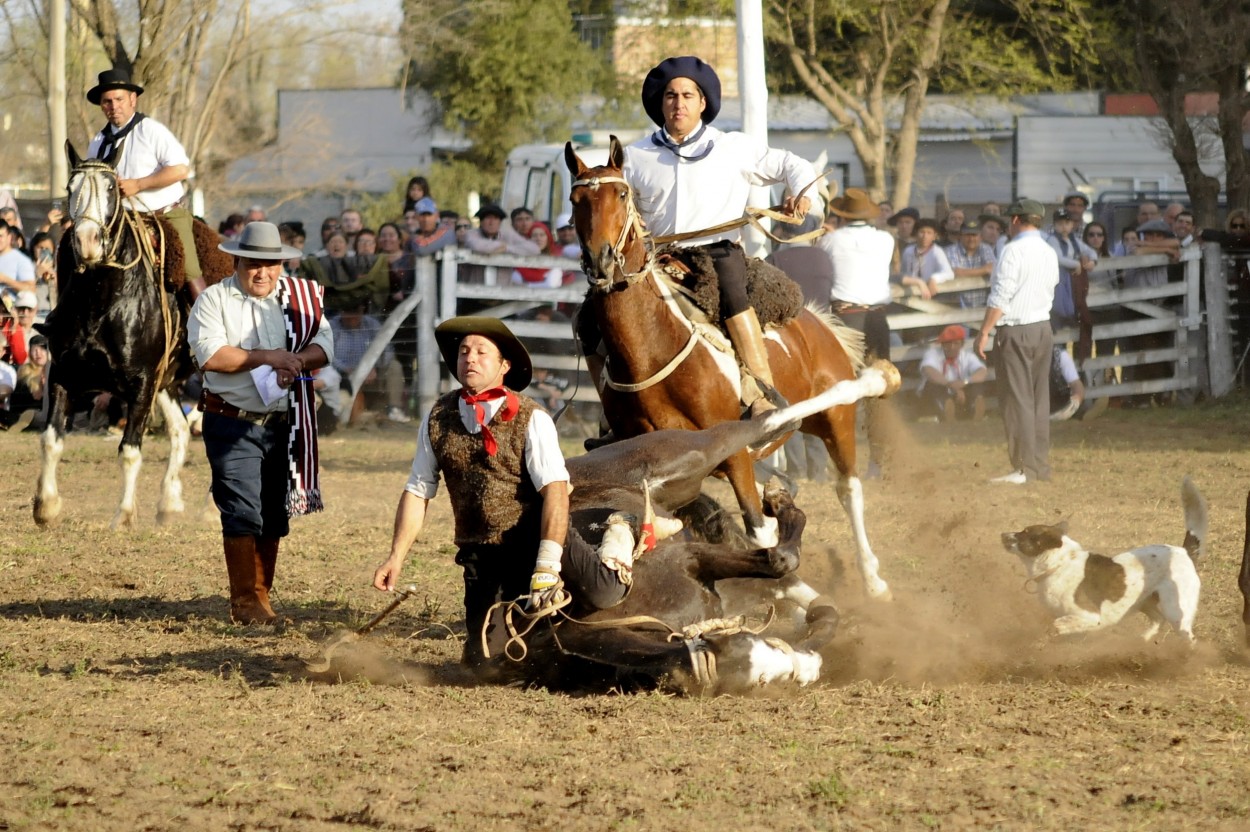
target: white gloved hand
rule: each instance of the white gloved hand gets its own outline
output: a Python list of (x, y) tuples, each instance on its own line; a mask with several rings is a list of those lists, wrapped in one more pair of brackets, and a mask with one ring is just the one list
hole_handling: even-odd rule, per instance
[(534, 571), (531, 577), (529, 597), (527, 603), (527, 609), (532, 612), (542, 609), (562, 586), (560, 579), (561, 561), (563, 546), (550, 540), (541, 540), (539, 546)]

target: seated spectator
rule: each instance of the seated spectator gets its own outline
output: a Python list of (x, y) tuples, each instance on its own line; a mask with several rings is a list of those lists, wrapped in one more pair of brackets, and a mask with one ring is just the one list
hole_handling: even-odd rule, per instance
[(1069, 420), (1079, 412), (1085, 400), (1085, 389), (1072, 356), (1060, 345), (1053, 348), (1049, 385), (1050, 393), (1050, 420), (1055, 421)]
[(55, 305), (57, 298), (57, 283), (55, 245), (52, 236), (47, 232), (42, 231), (35, 234), (31, 242), (32, 256), (35, 268), (36, 284), (35, 294), (38, 300), (36, 321), (43, 321)]
[[(528, 285), (554, 287), (560, 287), (563, 282), (563, 270), (556, 268), (547, 269), (526, 267), (514, 270), (512, 277), (512, 282)], [(555, 256), (555, 239), (551, 232), (545, 224), (540, 222), (531, 222), (529, 237), (539, 248), (539, 255)]]
[(558, 217), (556, 223), (556, 238), (557, 246), (555, 254), (574, 259), (581, 259), (581, 248), (579, 239), (571, 217), (571, 213), (566, 212)]
[(354, 253), (359, 257), (367, 257), (376, 259), (377, 249), (377, 236), (375, 231), (370, 228), (362, 228), (357, 235), (353, 247)]
[[(302, 251), (306, 242), (306, 232), (302, 222), (295, 220), (280, 224), (278, 228), (281, 240), (283, 244)], [(297, 257), (284, 261), (283, 266), (284, 276), (297, 276), (303, 258)]]
[[(7, 415), (0, 411), (0, 419), (8, 429), (21, 429), (28, 428), (40, 430), (44, 427), (45, 416), (43, 408), (49, 362), (48, 342), (44, 336), (36, 334), (32, 337), (28, 346), (28, 361), (16, 369), (16, 380), (9, 397)], [(0, 397), (3, 397), (3, 382), (0, 380)]]
[(354, 395), (348, 418), (349, 424), (358, 424), (365, 410), (367, 394), (384, 393), (387, 403), (386, 417), (391, 421), (405, 423), (412, 420), (404, 411), (404, 393), (402, 372), (391, 345), (387, 345), (381, 357), (365, 378), (359, 391), (351, 391), (348, 386), (351, 375), (380, 331), (380, 322), (375, 318), (365, 314), (364, 303), (344, 310), (338, 316), (331, 319), (335, 345), (333, 367), (340, 374), (344, 388)]
[(24, 364), (28, 359), (28, 346), (31, 340), (37, 333), (35, 329), (38, 305), (37, 294), (33, 291), (23, 291), (18, 293), (14, 302), (16, 326), (10, 331), (11, 347), (17, 365)]
[(946, 254), (956, 278), (984, 278), (987, 282), (986, 288), (961, 292), (959, 298), (961, 308), (984, 308), (988, 297), (988, 281), (996, 262), (996, 257), (991, 246), (981, 240), (981, 224), (975, 220), (965, 221), (961, 228), (958, 242), (946, 248)]
[(950, 208), (944, 220), (939, 238), (939, 244), (945, 248), (957, 243), (960, 237), (965, 220), (965, 212), (958, 208)]
[(0, 219), (0, 294), (14, 300), (20, 291), (34, 291), (36, 287), (36, 279), (34, 265), (29, 257), (13, 245), (13, 238), (9, 224)]
[(1176, 217), (1173, 223), (1173, 231), (1177, 238), (1182, 249), (1186, 248), (1194, 244), (1196, 240), (1195, 233), (1195, 229), (1194, 216), (1192, 212), (1186, 209), (1179, 212)]
[(938, 230), (936, 221), (926, 218), (916, 223), (916, 242), (905, 249), (902, 255), (900, 270), (900, 281), (903, 285), (915, 288), (923, 298), (928, 299), (937, 293), (939, 284), (952, 280), (954, 275), (948, 260), (942, 249), (936, 245)]
[(1112, 249), (1112, 256), (1118, 257), (1131, 256), (1135, 253), (1136, 247), (1139, 241), (1136, 225), (1130, 225), (1122, 230), (1120, 234), (1120, 239)]
[(244, 215), (236, 213), (232, 213), (219, 223), (218, 230), (219, 235), (226, 239), (231, 239), (238, 236), (246, 225), (247, 221)]
[(339, 218), (340, 224), (340, 230), (346, 238), (349, 249), (354, 246), (356, 238), (363, 228), (363, 217), (358, 209), (348, 208), (342, 211)]
[(455, 237), (455, 245), (463, 249), (467, 244), (467, 236), (473, 229), (472, 223), (468, 218), (458, 217), (455, 221), (454, 227)]
[(245, 218), (246, 222), (263, 221), (267, 221), (267, 215), (265, 210), (259, 204), (254, 204), (248, 208)]
[(981, 240), (992, 248), (996, 259), (1001, 257), (1002, 251), (1008, 240), (1007, 235), (1007, 226), (1005, 220), (1000, 216), (995, 214), (983, 213), (978, 218), (981, 223)]
[(16, 414), (10, 412), (9, 407), (12, 395), (17, 386), (17, 373), (13, 364), (2, 358), (7, 352), (8, 343), (4, 332), (0, 332), (0, 428), (7, 430), (16, 420)]
[[(336, 217), (328, 217), (323, 220), (320, 230), (321, 247), (311, 255), (314, 257), (320, 257), (326, 255), (328, 242), (331, 235), (342, 230), (340, 220)], [(347, 241), (345, 235), (343, 240)]]
[(324, 308), (329, 316), (362, 306), (368, 309), (384, 309), (389, 288), (385, 273), (372, 270), (377, 258), (349, 255), (346, 237), (340, 232), (331, 232), (326, 241), (326, 255), (302, 259), (300, 267), (301, 276), (314, 280), (324, 287)]
[(502, 222), (506, 215), (502, 208), (492, 204), (483, 206), (478, 212), (479, 228), (469, 231), (466, 237), (466, 247), (475, 252), (482, 254), (494, 254), (509, 253), (519, 255), (537, 255), (540, 247), (526, 236), (521, 234), (512, 226), (503, 226)]
[(416, 204), (423, 199), (431, 197), (429, 184), (427, 178), (420, 176), (413, 176), (409, 180), (405, 190), (405, 198), (403, 210), (405, 215), (411, 210), (415, 208)]
[(1054, 213), (1052, 219), (1052, 233), (1045, 239), (1056, 253), (1059, 264), (1059, 282), (1055, 288), (1050, 319), (1053, 327), (1072, 326), (1085, 314), (1089, 283), (1088, 276), (1096, 261), (1096, 254), (1078, 238), (1074, 232), (1075, 222), (1067, 212), (1061, 210)]
[(441, 215), (433, 198), (425, 197), (418, 201), (413, 209), (417, 218), (414, 230), (411, 234), (406, 245), (406, 250), (414, 256), (428, 256), (455, 245), (456, 234), (454, 225), (449, 226), (441, 221)]
[(921, 384), (917, 392), (929, 412), (948, 422), (958, 419), (982, 420), (985, 415), (985, 382), (988, 376), (988, 368), (972, 351), (964, 348), (967, 335), (965, 328), (959, 325), (950, 325), (943, 330), (936, 340), (926, 351), (921, 363)]

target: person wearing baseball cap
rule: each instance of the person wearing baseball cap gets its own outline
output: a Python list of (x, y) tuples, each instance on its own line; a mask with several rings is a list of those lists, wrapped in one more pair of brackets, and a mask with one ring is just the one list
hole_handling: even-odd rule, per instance
[[(649, 71), (640, 89), (643, 108), (659, 129), (625, 149), (624, 176), (635, 193), (635, 201), (650, 232), (658, 236), (698, 231), (743, 218), (752, 187), (784, 183), (789, 193), (782, 211), (801, 219), (815, 207), (807, 191), (818, 175), (810, 163), (790, 152), (771, 148), (742, 132), (724, 132), (712, 126), (721, 108), (721, 84), (716, 71), (695, 55), (667, 58)], [(760, 323), (746, 293), (746, 259), (740, 243), (740, 228), (694, 238), (689, 244), (704, 246), (714, 262), (720, 291), (721, 317), (739, 358), (751, 375), (771, 390), (772, 378)], [(744, 385), (744, 402), (759, 411), (773, 407), (757, 384)]]
[(963, 326), (955, 324), (944, 328), (935, 341), (926, 351), (921, 362), (922, 381), (917, 393), (944, 422), (962, 419), (981, 420), (985, 414), (984, 386), (989, 373), (985, 363), (969, 350), (964, 349), (967, 333)]
[(1050, 314), (1059, 277), (1059, 258), (1040, 233), (1046, 209), (1040, 202), (1021, 196), (1008, 209), (1010, 240), (992, 273), (986, 313), (975, 343), (975, 354), (984, 361), (990, 331), (995, 337), (994, 355), (1000, 402), (1012, 470), (1007, 474), (990, 480), (994, 483), (1016, 485), (1050, 479), (1049, 450), (1049, 377), (1053, 345)]
[(389, 556), (375, 569), (373, 587), (386, 592), (395, 588), (409, 551), (425, 525), (428, 503), (436, 495), (440, 477), (446, 482), (454, 518), (455, 562), (464, 568), (464, 601), (468, 632), (461, 660), (483, 681), (498, 677), (501, 656), (488, 659), (481, 643), (489, 626), (491, 644), (502, 630), (491, 611), (496, 602), (524, 598), (532, 611), (549, 604), (563, 577), (578, 598), (599, 609), (622, 601), (628, 585), (569, 529), (569, 477), (553, 419), (530, 398), (520, 393), (530, 384), (533, 372), (530, 356), (523, 344), (499, 318), (463, 316), (444, 321), (435, 328), (435, 338), (444, 360), (462, 386), (441, 396), (421, 423), (411, 473), (397, 506)]

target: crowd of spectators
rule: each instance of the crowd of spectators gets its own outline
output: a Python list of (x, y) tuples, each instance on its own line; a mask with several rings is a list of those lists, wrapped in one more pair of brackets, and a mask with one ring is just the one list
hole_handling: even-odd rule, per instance
[[(375, 228), (366, 226), (361, 211), (350, 207), (320, 222), (319, 237), (310, 243), (304, 222), (291, 219), (279, 225), (284, 243), (308, 253), (285, 263), (285, 273), (312, 279), (324, 287), (326, 309), (337, 336), (360, 347), (340, 351), (335, 366), (325, 368), (317, 382), (326, 403), (327, 424), (360, 422), (378, 418), (404, 423), (415, 415), (416, 341), (415, 318), (406, 320), (359, 391), (348, 392), (352, 370), (384, 319), (415, 290), (415, 258), (459, 247), (479, 254), (548, 255), (576, 260), (582, 254), (569, 214), (561, 215), (550, 229), (523, 206), (508, 213), (495, 204), (484, 204), (473, 218), (439, 208), (423, 176), (409, 180), (401, 214)], [(1109, 258), (1155, 253), (1176, 260), (1183, 249), (1202, 241), (1214, 241), (1235, 250), (1250, 251), (1246, 212), (1230, 212), (1224, 229), (1196, 230), (1192, 214), (1176, 202), (1161, 209), (1153, 201), (1140, 204), (1136, 218), (1114, 240), (1103, 222), (1090, 220), (1088, 198), (1075, 191), (1067, 195), (1044, 234), (1060, 259), (1061, 278), (1051, 315), (1054, 327), (1113, 320), (1115, 309), (1088, 310), (1083, 303), (1090, 284), (1100, 279), (1128, 287), (1157, 285), (1170, 279), (1167, 266), (1094, 271), (1095, 263)], [(63, 216), (55, 209), (28, 237), (13, 199), (0, 192), (0, 397), (0, 430), (18, 423), (39, 427), (39, 412), (20, 420), (31, 402), (41, 405), (48, 358), (32, 327), (57, 304), (56, 253)], [(896, 243), (890, 280), (927, 299), (943, 293), (943, 284), (962, 278), (988, 278), (1008, 239), (1000, 202), (986, 202), (979, 212), (953, 206), (940, 217), (926, 217), (914, 206), (897, 210), (882, 201), (875, 225), (891, 234)], [(514, 268), (508, 278), (519, 285), (560, 286), (576, 280), (577, 268)], [(1148, 348), (1158, 336), (1076, 345), (1076, 367), (1093, 352)], [(218, 231), (225, 238), (236, 236), (249, 221), (267, 219), (264, 207), (253, 205), (220, 221)], [(554, 407), (566, 382), (547, 372), (536, 395)], [(975, 398), (954, 408), (934, 402), (936, 416), (975, 416), (982, 411)], [(984, 307), (987, 288), (963, 288), (955, 297), (962, 308)], [(1250, 275), (1243, 257), (1234, 280), (1250, 302)], [(461, 265), (461, 282), (483, 282), (486, 267)], [(1125, 379), (1145, 378), (1167, 367), (1126, 367)], [(105, 400), (87, 403), (99, 422), (110, 403)]]

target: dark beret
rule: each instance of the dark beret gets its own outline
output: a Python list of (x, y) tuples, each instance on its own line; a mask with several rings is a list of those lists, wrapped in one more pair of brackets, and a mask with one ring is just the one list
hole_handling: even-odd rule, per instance
[(706, 104), (702, 119), (703, 123), (710, 124), (718, 115), (721, 104), (721, 84), (715, 70), (701, 59), (693, 56), (670, 57), (649, 71), (643, 83), (641, 98), (645, 111), (655, 124), (663, 127), (664, 121), (662, 107), (664, 91), (671, 80), (683, 77), (693, 80), (702, 91)]
[(486, 204), (481, 207), (475, 216), (479, 219), (489, 216), (494, 216), (501, 220), (507, 218), (506, 212), (499, 206), (495, 204)]

